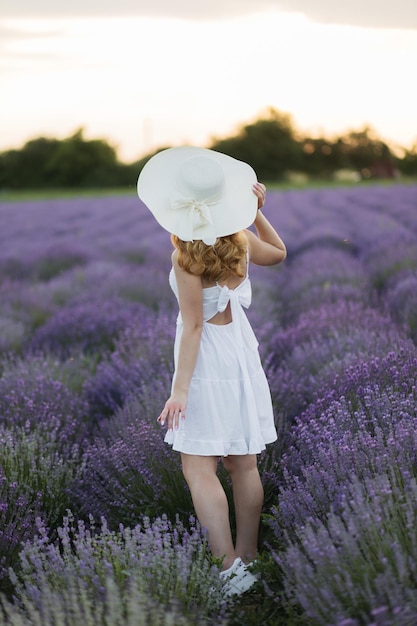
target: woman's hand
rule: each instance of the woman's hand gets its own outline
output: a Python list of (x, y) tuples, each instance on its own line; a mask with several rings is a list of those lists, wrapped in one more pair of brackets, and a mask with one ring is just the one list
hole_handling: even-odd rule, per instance
[(258, 210), (259, 210), (263, 207), (265, 203), (266, 193), (266, 189), (265, 185), (259, 182), (258, 182), (253, 185), (253, 191), (254, 193), (258, 199)]
[(180, 419), (185, 420), (185, 413), (187, 394), (183, 393), (173, 393), (166, 402), (164, 408), (159, 416), (156, 420), (163, 426), (167, 421), (167, 426), (169, 430), (178, 430)]

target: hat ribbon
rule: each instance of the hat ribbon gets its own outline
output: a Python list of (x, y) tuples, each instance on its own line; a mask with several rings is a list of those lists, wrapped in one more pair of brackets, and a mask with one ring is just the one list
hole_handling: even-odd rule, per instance
[(206, 226), (213, 225), (213, 219), (211, 214), (210, 207), (218, 202), (220, 198), (220, 194), (216, 194), (206, 199), (197, 200), (197, 199), (177, 194), (171, 203), (171, 208), (180, 213), (177, 225), (178, 236), (184, 241), (192, 241), (194, 233), (197, 229)]

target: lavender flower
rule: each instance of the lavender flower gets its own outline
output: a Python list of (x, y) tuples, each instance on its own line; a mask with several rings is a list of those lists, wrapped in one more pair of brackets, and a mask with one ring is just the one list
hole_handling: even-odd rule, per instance
[(54, 434), (63, 455), (75, 442), (80, 444), (87, 431), (87, 425), (85, 421), (88, 407), (85, 401), (76, 393), (69, 388), (59, 377), (66, 378), (65, 367), (60, 367), (44, 358), (34, 358), (22, 360), (4, 360), (2, 364), (4, 369), (0, 377), (0, 417), (2, 425), (12, 430), (22, 428), (28, 433), (33, 431), (42, 432), (48, 436)]
[(365, 261), (372, 283), (379, 291), (383, 291), (394, 283), (405, 277), (411, 273), (415, 273), (417, 269), (417, 246), (415, 236), (408, 231), (395, 238), (390, 232), (390, 245), (388, 248), (379, 241), (376, 245), (375, 243), (366, 251)]
[(389, 289), (386, 295), (386, 300), (394, 318), (403, 326), (416, 345), (417, 345), (417, 271), (398, 281), (396, 285)]
[(42, 326), (36, 330), (28, 345), (29, 353), (49, 352), (58, 356), (63, 359), (81, 352), (89, 353), (100, 351), (112, 350), (116, 338), (128, 325), (146, 314), (146, 308), (138, 304), (125, 302), (117, 298), (97, 302), (93, 301), (77, 305), (69, 306), (59, 311), (54, 315)]
[(341, 299), (337, 304), (326, 304), (305, 314), (301, 314), (296, 324), (278, 332), (271, 338), (266, 362), (273, 398), (278, 408), (284, 407), (288, 416), (293, 417), (303, 411), (324, 389), (333, 384), (334, 378), (355, 364), (400, 348), (405, 343), (401, 333), (393, 324), (390, 318), (371, 308)]
[(98, 365), (95, 376), (85, 382), (84, 393), (89, 405), (89, 412), (92, 420), (100, 422), (105, 418), (113, 415), (117, 409), (122, 407), (131, 394), (145, 403), (140, 414), (158, 415), (170, 391), (173, 368), (173, 346), (175, 327), (175, 315), (148, 313), (150, 314), (127, 327), (116, 342), (114, 351), (108, 358)]
[[(122, 617), (128, 618), (132, 624), (134, 607), (149, 617), (144, 623), (169, 624), (157, 609), (158, 603), (177, 624), (219, 624), (223, 610), (218, 571), (209, 561), (205, 536), (191, 518), (189, 531), (179, 521), (172, 523), (162, 516), (153, 522), (146, 518), (131, 529), (122, 527), (116, 532), (109, 531), (105, 519), (97, 529), (92, 517), (89, 524), (75, 521), (70, 512), (59, 530), (59, 543), (52, 542), (42, 521), (38, 523), (38, 537), (24, 547), (20, 555), (23, 583), (13, 574), (18, 604), (22, 605), (22, 612), (29, 611), (39, 614), (59, 614), (81, 602), (81, 607), (75, 609), (75, 615), (83, 615), (85, 610), (98, 616), (102, 614), (103, 606), (109, 609), (116, 618), (116, 624), (122, 624)], [(6, 610), (13, 614), (13, 608), (8, 604)]]
[(413, 624), (417, 618), (416, 576), (417, 572), (417, 543), (414, 530), (417, 522), (415, 503), (417, 496), (417, 483), (415, 478), (410, 480), (406, 489), (394, 469), (371, 480), (359, 481), (353, 476), (349, 485), (344, 510), (340, 514), (330, 513), (325, 522), (314, 520), (309, 521), (294, 533), (285, 551), (276, 555), (276, 560), (283, 573), (287, 599), (300, 605), (308, 618), (323, 623), (344, 624), (344, 620), (355, 619), (364, 624), (378, 623), (387, 624)]
[(310, 519), (324, 520), (330, 510), (342, 511), (351, 475), (366, 480), (395, 466), (405, 485), (412, 476), (416, 476), (417, 458), (416, 454), (417, 400), (416, 391), (417, 369), (417, 359), (410, 355), (407, 359), (403, 356), (392, 354), (382, 360), (376, 359), (367, 367), (363, 364), (351, 369), (338, 385), (306, 410), (297, 421), (290, 435), (290, 444), (281, 461), (278, 474), (270, 477), (279, 491), (278, 497), (279, 507), (274, 507), (275, 520), (270, 521), (280, 542), (285, 531), (292, 531)]
[(52, 530), (57, 527), (70, 504), (69, 489), (79, 471), (80, 457), (76, 445), (69, 449), (64, 459), (60, 452), (61, 443), (54, 433), (26, 433), (21, 429), (16, 429), (12, 432), (2, 429), (0, 435), (0, 580), (5, 578), (9, 566), (15, 565), (21, 542), (34, 536), (36, 532), (36, 520), (37, 516), (46, 521)]
[(85, 452), (83, 475), (73, 484), (73, 492), (85, 514), (95, 513), (104, 516), (112, 527), (116, 527), (121, 522), (131, 526), (143, 515), (155, 516), (162, 511), (173, 517), (178, 513), (188, 516), (192, 509), (191, 499), (182, 474), (179, 455), (171, 450), (163, 441), (163, 434), (156, 422), (156, 416), (143, 415), (143, 405), (133, 396), (106, 427), (102, 436), (98, 436)]

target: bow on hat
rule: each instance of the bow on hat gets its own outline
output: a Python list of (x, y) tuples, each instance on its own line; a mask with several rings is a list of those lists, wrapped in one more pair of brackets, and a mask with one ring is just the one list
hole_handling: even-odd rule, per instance
[(215, 231), (213, 219), (210, 208), (218, 202), (221, 194), (217, 194), (208, 199), (202, 199), (200, 200), (177, 193), (171, 203), (171, 208), (179, 214), (177, 225), (177, 231), (178, 237), (184, 241), (194, 241), (199, 229), (205, 227), (205, 233), (202, 239), (206, 245), (213, 245), (217, 238)]

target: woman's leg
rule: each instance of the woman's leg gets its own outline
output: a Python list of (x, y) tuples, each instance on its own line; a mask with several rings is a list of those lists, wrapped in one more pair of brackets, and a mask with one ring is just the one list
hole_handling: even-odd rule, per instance
[(263, 503), (264, 493), (258, 470), (256, 455), (231, 455), (223, 458), (223, 463), (232, 480), (236, 519), (236, 544), (235, 549), (236, 555), (246, 562), (256, 559), (260, 518)]
[(229, 518), (229, 509), (226, 495), (217, 475), (217, 469), (218, 457), (191, 455), (181, 453), (183, 473), (190, 489), (195, 511), (201, 526), (207, 529), (210, 548), (213, 555), (220, 558), (224, 557), (223, 564), (223, 569), (228, 569), (233, 563), (236, 557), (232, 539)]

